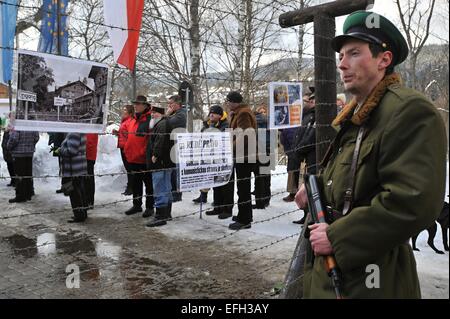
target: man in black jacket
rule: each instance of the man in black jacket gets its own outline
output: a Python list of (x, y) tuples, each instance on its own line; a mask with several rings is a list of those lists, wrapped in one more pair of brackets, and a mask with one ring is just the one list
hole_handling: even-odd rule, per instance
[(171, 210), (173, 198), (172, 193), (171, 174), (175, 165), (171, 159), (170, 154), (173, 142), (170, 138), (170, 134), (172, 130), (170, 123), (169, 118), (162, 116), (165, 112), (164, 108), (154, 106), (152, 110), (152, 119), (150, 122), (150, 128), (152, 131), (147, 148), (147, 167), (151, 170), (158, 170), (152, 172), (154, 204), (156, 210), (155, 215), (152, 220), (147, 223), (146, 227), (156, 227), (164, 225), (171, 219)]
[[(168, 120), (172, 130), (177, 129), (178, 132), (185, 131), (184, 129), (187, 127), (187, 110), (182, 104), (182, 98), (178, 95), (174, 95), (169, 98), (168, 103), (168, 107), (166, 111), (166, 115), (168, 116)], [(182, 193), (178, 191), (177, 187), (178, 187), (177, 182), (179, 177), (178, 176), (177, 170), (173, 170), (171, 174), (171, 180), (173, 195), (173, 201), (177, 202), (182, 200)]]
[[(316, 138), (315, 129), (316, 125), (315, 114), (315, 97), (313, 93), (309, 95), (309, 100), (305, 101), (303, 108), (304, 114), (302, 120), (302, 126), (299, 127), (294, 138), (295, 151), (300, 162), (306, 161), (306, 172), (299, 172), (302, 174), (306, 173), (311, 174), (316, 174)], [(303, 219), (292, 222), (298, 224), (303, 224), (306, 217), (306, 210)]]

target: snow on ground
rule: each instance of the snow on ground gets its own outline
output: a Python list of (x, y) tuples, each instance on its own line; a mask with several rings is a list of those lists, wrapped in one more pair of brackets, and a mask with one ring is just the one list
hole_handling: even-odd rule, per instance
[[(287, 174), (280, 174), (285, 172), (285, 166), (277, 166), (272, 179), (272, 194), (276, 194), (271, 200), (270, 206), (264, 210), (254, 210), (254, 223), (251, 229), (235, 233), (223, 243), (229, 247), (233, 247), (243, 252), (270, 244), (269, 249), (262, 249), (254, 254), (252, 258), (280, 260), (284, 265), (278, 272), (267, 272), (263, 275), (270, 280), (279, 282), (283, 280), (298, 237), (289, 238), (278, 243), (272, 244), (277, 241), (299, 233), (301, 229), (291, 222), (304, 215), (300, 210), (266, 222), (258, 222), (296, 209), (295, 203), (285, 203), (281, 198), (288, 194), (285, 191)], [(426, 243), (428, 237), (426, 230), (418, 236), (417, 245), (420, 251), (415, 253), (424, 298), (449, 298), (449, 257), (447, 252), (443, 255), (436, 254)], [(158, 230), (168, 237), (190, 240), (211, 240), (230, 233), (227, 228), (230, 220), (219, 220), (214, 216), (209, 216), (196, 214), (172, 222)], [(124, 171), (119, 151), (116, 147), (116, 137), (109, 135), (101, 135), (100, 139), (98, 157), (95, 169), (96, 174), (110, 174)], [(126, 175), (96, 177), (96, 205), (131, 198), (120, 195), (126, 183)], [(34, 176), (58, 175), (58, 161), (49, 151), (47, 134), (41, 134), (41, 138), (38, 144), (34, 159)], [(57, 178), (35, 179), (36, 198), (55, 197), (54, 192), (60, 185), (60, 180)], [(91, 211), (89, 217), (93, 220), (104, 217), (123, 219), (122, 212), (132, 205), (129, 201), (110, 208), (105, 208)], [(183, 201), (174, 204), (173, 215), (177, 216), (199, 211), (200, 206), (192, 204), (192, 199), (198, 196), (198, 191), (183, 194)], [(71, 207), (68, 199), (61, 196), (56, 200), (49, 201), (48, 209)], [(443, 250), (441, 231), (439, 226), (434, 243), (439, 250)], [(8, 176), (5, 164), (0, 154), (0, 176)], [(202, 209), (208, 209), (212, 200), (212, 192), (208, 196), (208, 203)], [(5, 180), (0, 180), (0, 185), (4, 191)], [(0, 207), (6, 208), (7, 203), (1, 203)], [(9, 208), (1, 211), (15, 212)], [(235, 205), (234, 211), (238, 210)]]

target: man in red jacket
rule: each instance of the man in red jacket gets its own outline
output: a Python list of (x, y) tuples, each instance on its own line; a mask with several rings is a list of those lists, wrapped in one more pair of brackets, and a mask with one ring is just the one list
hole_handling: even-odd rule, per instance
[(143, 184), (145, 184), (146, 192), (146, 209), (142, 217), (149, 217), (153, 215), (154, 207), (152, 177), (150, 173), (146, 172), (146, 152), (150, 131), (149, 126), (151, 118), (151, 106), (145, 96), (139, 95), (133, 103), (135, 108), (135, 114), (128, 127), (128, 137), (125, 146), (125, 154), (127, 161), (134, 176), (133, 181), (133, 207), (125, 212), (126, 215), (131, 215), (142, 212)]
[(92, 209), (94, 205), (95, 189), (95, 183), (94, 168), (97, 156), (98, 134), (86, 134), (86, 152), (87, 166), (87, 170), (86, 187), (85, 185), (87, 199), (88, 209)]
[(123, 109), (121, 124), (119, 130), (113, 130), (113, 134), (118, 137), (118, 141), (117, 148), (120, 149), (122, 161), (127, 172), (127, 183), (125, 191), (121, 194), (128, 196), (133, 195), (132, 186), (132, 181), (133, 175), (129, 173), (131, 172), (128, 161), (127, 162), (124, 150), (127, 139), (129, 134), (128, 133), (129, 129), (127, 128), (134, 117), (134, 105), (126, 105)]

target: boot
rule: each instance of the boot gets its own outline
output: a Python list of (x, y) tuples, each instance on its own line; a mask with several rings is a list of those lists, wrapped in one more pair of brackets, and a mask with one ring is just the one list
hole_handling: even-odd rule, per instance
[(125, 190), (122, 194), (123, 195), (128, 196), (133, 195), (133, 192), (130, 186), (127, 185), (126, 189)]
[(152, 208), (147, 208), (142, 215), (143, 218), (151, 217), (154, 213), (154, 209)]
[(283, 198), (282, 200), (286, 202), (293, 202), (295, 199), (295, 194), (289, 194), (289, 195)]
[(132, 215), (137, 213), (142, 212), (142, 208), (137, 206), (133, 206), (133, 207), (126, 211), (125, 214), (126, 215)]
[(16, 197), (15, 198), (9, 199), (10, 200), (7, 202), (11, 203), (20, 203), (25, 202), (28, 200), (24, 198), (20, 198)]
[(71, 223), (79, 223), (84, 222), (87, 218), (87, 210), (74, 210), (74, 217), (72, 217), (72, 219), (67, 222)]
[(200, 196), (197, 198), (193, 199), (193, 202), (198, 204), (201, 203), (207, 203), (207, 197), (208, 193), (206, 192), (200, 192)]
[(228, 208), (229, 207), (224, 207), (221, 212), (218, 216), (219, 219), (226, 219), (232, 217), (232, 209)]
[(306, 215), (304, 217), (299, 220), (295, 221), (293, 221), (293, 223), (298, 224), (302, 224), (303, 225), (304, 224)]
[(172, 214), (171, 216), (172, 208), (172, 203), (168, 203), (167, 216), (168, 220), (172, 220)]
[(206, 211), (205, 214), (209, 216), (218, 215), (221, 213), (221, 208), (214, 208), (214, 209)]
[(168, 208), (167, 206), (165, 207), (157, 207), (156, 210), (154, 217), (145, 225), (148, 227), (157, 227), (162, 226), (167, 224), (168, 214)]

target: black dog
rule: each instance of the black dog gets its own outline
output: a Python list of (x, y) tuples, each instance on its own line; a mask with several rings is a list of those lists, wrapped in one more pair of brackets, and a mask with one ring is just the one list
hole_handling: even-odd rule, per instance
[[(447, 232), (449, 228), (449, 203), (445, 202), (444, 201), (444, 205), (440, 215), (436, 220), (441, 226), (442, 234), (444, 249), (449, 252), (449, 248)], [(427, 230), (429, 235), (427, 243), (436, 253), (440, 254), (444, 254), (444, 252), (437, 249), (434, 245), (434, 240), (437, 230), (437, 224), (434, 222)], [(419, 234), (415, 235), (417, 236), (412, 237), (412, 242), (413, 250), (419, 251), (416, 246), (416, 240)]]

